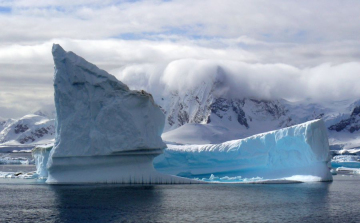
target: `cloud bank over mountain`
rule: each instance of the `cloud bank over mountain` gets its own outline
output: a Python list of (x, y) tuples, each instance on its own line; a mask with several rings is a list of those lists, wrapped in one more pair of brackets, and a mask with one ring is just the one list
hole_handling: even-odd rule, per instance
[(227, 91), (254, 97), (300, 99), (311, 97), (317, 100), (339, 100), (360, 97), (359, 77), (360, 65), (360, 31), (357, 26), (360, 22), (360, 17), (356, 11), (360, 6), (358, 1), (263, 1), (119, 1), (106, 1), (0, 1), (0, 24), (3, 28), (0, 37), (0, 115), (5, 118), (22, 116), (53, 102), (52, 82), (53, 76), (53, 64), (50, 50), (53, 43), (58, 43), (86, 58), (91, 62), (115, 75), (121, 80), (138, 89), (146, 89), (154, 94), (161, 95), (164, 89), (178, 90), (195, 86), (204, 79), (216, 78), (219, 68), (226, 74)]

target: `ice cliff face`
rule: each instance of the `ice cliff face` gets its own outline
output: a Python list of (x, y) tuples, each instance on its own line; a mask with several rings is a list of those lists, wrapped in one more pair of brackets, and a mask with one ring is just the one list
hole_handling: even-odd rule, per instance
[(295, 180), (306, 181), (327, 181), (332, 179), (328, 166), (330, 160), (329, 151), (329, 147), (326, 128), (322, 120), (317, 120), (274, 131), (256, 135), (243, 139), (230, 141), (219, 144), (195, 145), (169, 145), (164, 154), (158, 157), (153, 161), (156, 169), (162, 172), (181, 176), (194, 177), (208, 177), (212, 174), (218, 177), (238, 177), (240, 176), (250, 178), (257, 177), (261, 177), (265, 179), (283, 179), (287, 178)]
[(126, 151), (162, 149), (166, 147), (161, 138), (164, 124), (164, 116), (160, 109), (155, 103), (151, 95), (143, 91), (132, 91), (124, 84), (111, 75), (71, 52), (66, 52), (58, 45), (54, 45), (52, 53), (54, 58), (55, 68), (54, 86), (55, 90), (55, 103), (57, 115), (56, 124), (56, 137), (52, 157), (80, 156), (107, 155), (118, 152)]
[(37, 168), (36, 174), (37, 173), (39, 177), (40, 178), (46, 179), (48, 176), (48, 172), (46, 168), (50, 153), (50, 152), (53, 147), (53, 145), (50, 145), (46, 146), (39, 146), (32, 149), (32, 155), (35, 161), (35, 164)]

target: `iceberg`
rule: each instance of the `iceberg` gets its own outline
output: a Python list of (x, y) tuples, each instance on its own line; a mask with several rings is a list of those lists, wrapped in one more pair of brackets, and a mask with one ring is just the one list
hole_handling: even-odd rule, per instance
[(30, 160), (24, 157), (12, 157), (5, 155), (1, 156), (0, 157), (0, 165), (3, 164), (7, 165), (16, 164), (14, 165), (23, 164), (27, 165), (34, 162), (31, 161), (33, 160)]
[(219, 144), (193, 145), (169, 145), (163, 154), (154, 159), (154, 165), (157, 170), (164, 173), (169, 174), (192, 178), (202, 178), (208, 181), (219, 179), (247, 179), (252, 179), (260, 178), (265, 180), (278, 179), (303, 182), (308, 181), (332, 181), (332, 175), (330, 172), (330, 159), (329, 146), (326, 127), (322, 120), (316, 120), (278, 130), (255, 135), (244, 139), (230, 141)]
[(35, 176), (46, 179), (48, 184), (87, 183), (172, 184), (222, 182), (231, 183), (282, 183), (312, 181), (331, 181), (329, 145), (326, 127), (321, 119), (286, 128), (256, 135), (243, 139), (230, 141), (218, 144), (194, 145), (185, 145), (165, 144), (161, 137), (164, 127), (165, 117), (160, 108), (154, 101), (152, 95), (144, 91), (131, 90), (124, 84), (111, 75), (73, 53), (64, 51), (59, 45), (54, 44), (52, 50), (55, 66), (54, 80), (56, 117), (55, 122), (55, 145), (38, 147), (32, 150), (37, 169)]
[(338, 156), (334, 156), (331, 161), (331, 164), (333, 168), (341, 167), (352, 168), (360, 168), (360, 156), (352, 155), (336, 155)]
[(354, 168), (342, 167), (338, 167), (337, 169), (336, 167), (336, 172), (340, 174), (360, 174), (360, 168)]
[(55, 128), (55, 144), (49, 153), (48, 161), (46, 162), (47, 151), (39, 149), (33, 152), (37, 161), (38, 173), (42, 176), (47, 176), (46, 183), (54, 184), (59, 183), (191, 183), (196, 181), (189, 179), (161, 174), (154, 169), (152, 159), (160, 154), (166, 146), (161, 138), (163, 130), (165, 118), (160, 108), (154, 101), (152, 95), (144, 91), (131, 90), (124, 84), (111, 75), (71, 52), (65, 52), (60, 45), (54, 44), (52, 50), (55, 67), (54, 82), (56, 115)]

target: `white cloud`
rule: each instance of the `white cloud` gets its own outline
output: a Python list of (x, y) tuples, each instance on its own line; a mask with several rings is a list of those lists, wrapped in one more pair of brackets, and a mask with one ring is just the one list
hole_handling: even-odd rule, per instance
[(29, 1), (7, 1), (1, 5), (13, 8), (11, 15), (1, 14), (0, 24), (8, 29), (2, 30), (2, 41), (9, 41), (30, 40), (56, 38), (76, 38), (95, 39), (112, 37), (127, 33), (163, 33), (164, 31), (179, 32), (186, 35), (215, 36), (229, 38), (237, 38), (241, 36), (246, 36), (264, 41), (281, 42), (295, 42), (300, 41), (304, 42), (345, 40), (359, 40), (359, 30), (357, 25), (360, 21), (357, 10), (360, 6), (360, 2), (355, 0), (344, 1), (336, 0), (327, 1), (323, 0), (315, 1), (275, 0), (271, 1), (257, 0), (252, 1), (242, 0), (210, 0), (138, 1), (134, 2), (120, 1)]
[(20, 115), (28, 113), (43, 105), (52, 102), (52, 78), (53, 66), (51, 54), (51, 46), (53, 42), (59, 43), (67, 50), (71, 50), (137, 88), (144, 88), (160, 94), (158, 85), (174, 89), (180, 89), (184, 86), (193, 86), (210, 76), (215, 77), (219, 66), (226, 71), (231, 91), (240, 92), (231, 89), (241, 89), (240, 94), (264, 97), (289, 97), (293, 98), (312, 97), (321, 100), (360, 97), (359, 76), (360, 43), (359, 14), (360, 2), (356, 0), (282, 1), (248, 0), (211, 0), (137, 1), (133, 2), (105, 0), (101, 1), (91, 0), (70, 1), (42, 0), (0, 0), (0, 6), (12, 8), (10, 12), (0, 12), (0, 24), (2, 28), (0, 38), (0, 116)]
[[(184, 59), (173, 61), (166, 65), (163, 69), (147, 68), (142, 69), (143, 65), (138, 65), (119, 74), (118, 77), (129, 85), (138, 89), (146, 89), (158, 96), (164, 94), (155, 89), (167, 89), (179, 91), (183, 91), (195, 88), (203, 82), (208, 82), (208, 80), (222, 79), (227, 87), (227, 92), (230, 96), (239, 98), (244, 97), (251, 97), (272, 99), (275, 98), (282, 98), (290, 100), (301, 100), (307, 98), (311, 98), (318, 101), (323, 100), (340, 100), (360, 98), (360, 63), (356, 62), (339, 64), (338, 65), (324, 64), (310, 68), (300, 69), (293, 66), (282, 64), (261, 64), (257, 63), (253, 64), (236, 61), (222, 60), (204, 60)], [(156, 83), (152, 83), (150, 87), (148, 85), (154, 77), (159, 81)], [(219, 67), (224, 73), (224, 77), (219, 76), (218, 71)], [(158, 70), (158, 73), (146, 72), (150, 70)], [(138, 75), (137, 70), (141, 70), (143, 75)]]

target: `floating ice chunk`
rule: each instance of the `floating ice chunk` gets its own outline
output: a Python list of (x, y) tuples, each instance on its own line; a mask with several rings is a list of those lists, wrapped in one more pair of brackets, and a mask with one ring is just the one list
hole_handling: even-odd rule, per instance
[(336, 167), (336, 172), (342, 174), (340, 173), (353, 174), (360, 174), (360, 168), (354, 168), (342, 167), (338, 167), (337, 169)]
[(256, 135), (243, 139), (230, 141), (219, 144), (195, 145), (169, 145), (162, 156), (155, 158), (154, 163), (155, 168), (161, 172), (176, 175), (190, 177), (199, 177), (214, 174), (219, 177), (229, 176), (227, 177), (240, 176), (247, 178), (261, 177), (264, 179), (284, 179), (286, 178), (307, 181), (329, 181), (333, 179), (328, 166), (330, 159), (327, 132), (326, 128), (322, 120), (316, 120), (287, 128)]
[(354, 168), (360, 168), (360, 156), (350, 155), (336, 155), (338, 156), (334, 156), (331, 161), (331, 164), (333, 168), (341, 167)]
[(13, 178), (30, 179), (35, 179), (39, 178), (37, 174), (35, 173), (37, 172), (29, 172), (25, 173), (21, 172), (0, 172), (0, 178)]
[(337, 155), (332, 158), (331, 162), (339, 162), (337, 163), (344, 162), (358, 162), (360, 161), (360, 157), (359, 156), (351, 155)]
[(5, 155), (0, 157), (0, 164), (5, 164), (9, 165), (9, 164), (11, 165), (12, 164), (16, 165), (21, 164), (25, 165), (32, 164), (33, 162), (33, 160), (30, 160), (24, 157), (12, 157)]

